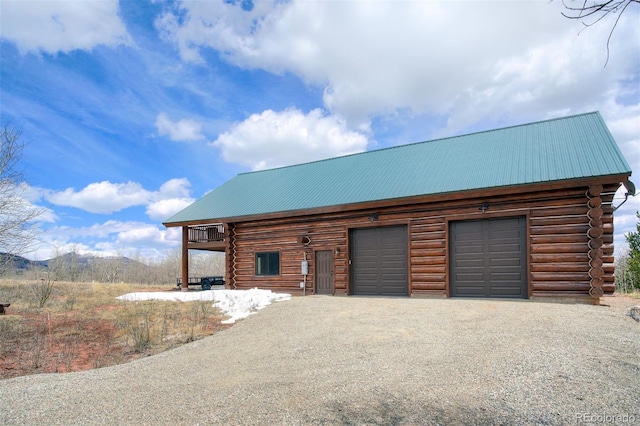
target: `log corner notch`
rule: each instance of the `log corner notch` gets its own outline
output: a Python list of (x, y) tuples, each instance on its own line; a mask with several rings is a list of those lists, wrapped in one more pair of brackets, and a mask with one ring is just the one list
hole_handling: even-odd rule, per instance
[(590, 286), (589, 294), (593, 299), (598, 299), (604, 295), (604, 285), (603, 252), (602, 248), (603, 242), (602, 236), (604, 232), (602, 218), (603, 214), (601, 194), (603, 190), (603, 185), (591, 185), (586, 192), (588, 210), (587, 215), (589, 219), (589, 227), (587, 232), (588, 238), (588, 248)]

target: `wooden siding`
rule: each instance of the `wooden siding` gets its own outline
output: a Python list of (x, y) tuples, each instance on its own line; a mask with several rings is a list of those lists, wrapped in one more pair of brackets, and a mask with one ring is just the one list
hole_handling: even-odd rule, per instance
[[(299, 265), (305, 256), (310, 265), (305, 293), (312, 294), (314, 287), (314, 250), (332, 250), (334, 254), (334, 294), (349, 294), (349, 229), (372, 226), (407, 225), (409, 262), (409, 293), (413, 296), (448, 296), (448, 221), (521, 216), (527, 217), (528, 296), (554, 296), (565, 295), (586, 297), (612, 293), (614, 289), (613, 242), (613, 210), (611, 203), (619, 183), (604, 183), (599, 203), (592, 201), (588, 193), (590, 187), (601, 182), (594, 182), (589, 185), (571, 188), (559, 186), (549, 189), (549, 184), (537, 191), (500, 195), (478, 192), (466, 199), (456, 198), (444, 203), (440, 196), (436, 201), (410, 205), (390, 206), (386, 203), (377, 208), (370, 206), (359, 211), (347, 211), (225, 224), (227, 252), (227, 275), (230, 288), (250, 288), (257, 287), (298, 294), (302, 292), (299, 283), (303, 281)], [(255, 252), (279, 251), (281, 255), (281, 275), (270, 277), (255, 276)], [(299, 239), (307, 235), (312, 242), (305, 246)], [(590, 218), (596, 208), (600, 218)], [(482, 212), (483, 204), (488, 208)]]

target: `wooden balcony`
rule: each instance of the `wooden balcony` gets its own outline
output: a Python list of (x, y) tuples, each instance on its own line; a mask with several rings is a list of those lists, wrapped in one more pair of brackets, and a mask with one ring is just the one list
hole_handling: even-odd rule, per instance
[(213, 224), (209, 225), (188, 226), (188, 238), (187, 245), (188, 249), (206, 250), (213, 251), (225, 251), (225, 233), (223, 224)]

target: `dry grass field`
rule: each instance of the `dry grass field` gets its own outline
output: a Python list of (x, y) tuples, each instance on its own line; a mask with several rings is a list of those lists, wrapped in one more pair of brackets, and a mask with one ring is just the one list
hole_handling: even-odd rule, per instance
[[(143, 291), (177, 291), (172, 285), (154, 286), (138, 284), (109, 284), (103, 283), (0, 280), (0, 303), (12, 303), (5, 315), (0, 315), (0, 379), (40, 373), (59, 373), (84, 370), (124, 363), (142, 357), (154, 354), (212, 334), (230, 326), (221, 323), (226, 317), (213, 307), (211, 302), (165, 302), (159, 301), (133, 302), (119, 301), (116, 297), (130, 292)], [(631, 305), (640, 305), (640, 292), (628, 295), (604, 298), (601, 303), (624, 313)]]
[(11, 303), (5, 315), (0, 315), (0, 379), (39, 373), (59, 373), (97, 368), (126, 362), (141, 357), (151, 355), (212, 334), (229, 326), (220, 323), (226, 318), (209, 302), (193, 302), (187, 303), (154, 301), (144, 302), (128, 302), (116, 300), (117, 296), (136, 291), (177, 291), (169, 285), (163, 287), (135, 284), (76, 283), (67, 282), (0, 280), (0, 303)]

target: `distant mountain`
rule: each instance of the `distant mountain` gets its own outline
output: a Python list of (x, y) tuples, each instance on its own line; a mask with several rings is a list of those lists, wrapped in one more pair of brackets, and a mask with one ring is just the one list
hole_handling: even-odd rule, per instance
[(18, 270), (25, 270), (30, 269), (36, 267), (47, 267), (47, 261), (33, 261), (18, 255), (9, 254), (0, 252), (0, 265), (6, 265), (11, 268), (14, 268)]
[(69, 265), (73, 264), (77, 266), (81, 269), (86, 268), (105, 263), (110, 263), (119, 262), (125, 265), (142, 264), (142, 263), (123, 256), (105, 256), (83, 255), (71, 252), (54, 258), (43, 261), (49, 267), (54, 264), (62, 264)]
[(17, 270), (25, 270), (38, 267), (47, 269), (54, 265), (74, 265), (77, 269), (82, 270), (108, 263), (111, 264), (118, 262), (125, 266), (129, 266), (141, 263), (126, 257), (108, 256), (104, 257), (89, 255), (82, 255), (75, 253), (69, 253), (46, 260), (38, 261), (33, 261), (18, 255), (14, 255), (7, 253), (0, 253), (0, 265), (6, 265), (10, 268), (14, 268)]

